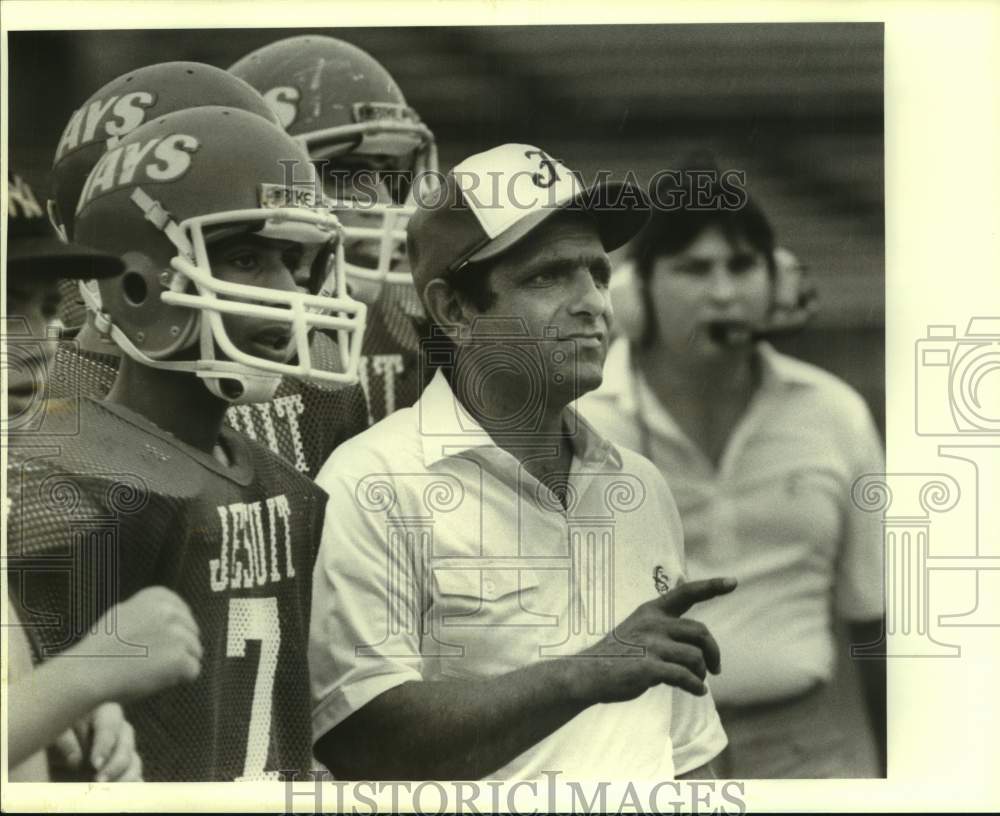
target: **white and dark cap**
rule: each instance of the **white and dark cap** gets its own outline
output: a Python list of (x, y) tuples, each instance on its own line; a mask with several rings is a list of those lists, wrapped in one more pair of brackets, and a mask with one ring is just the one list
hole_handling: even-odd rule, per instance
[(8, 200), (7, 235), (7, 272), (11, 277), (26, 278), (66, 278), (89, 279), (110, 277), (121, 273), (124, 269), (121, 259), (113, 255), (76, 244), (62, 242), (53, 229), (39, 197), (24, 176), (9, 171), (7, 184)]
[(516, 245), (558, 211), (579, 211), (592, 218), (605, 251), (611, 251), (625, 244), (644, 226), (650, 214), (647, 195), (635, 184), (604, 180), (587, 189), (563, 163), (538, 148), (523, 144), (506, 144), (472, 156), (455, 166), (445, 177), (442, 186), (423, 185), (416, 193), (418, 209), (407, 225), (407, 249), (415, 284), (421, 296), (430, 280), (453, 275), (467, 265), (495, 258)]

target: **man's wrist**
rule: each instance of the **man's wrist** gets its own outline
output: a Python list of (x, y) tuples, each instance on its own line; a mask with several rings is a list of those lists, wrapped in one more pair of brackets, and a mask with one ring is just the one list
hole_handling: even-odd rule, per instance
[(563, 657), (554, 660), (550, 663), (553, 674), (553, 680), (560, 692), (560, 698), (586, 707), (593, 702), (586, 657)]

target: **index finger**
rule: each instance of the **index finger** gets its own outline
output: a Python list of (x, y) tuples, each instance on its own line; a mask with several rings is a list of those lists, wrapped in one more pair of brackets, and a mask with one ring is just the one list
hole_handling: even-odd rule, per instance
[(672, 616), (679, 617), (684, 614), (695, 604), (733, 591), (737, 585), (736, 579), (720, 577), (684, 583), (661, 596), (660, 601), (661, 608)]

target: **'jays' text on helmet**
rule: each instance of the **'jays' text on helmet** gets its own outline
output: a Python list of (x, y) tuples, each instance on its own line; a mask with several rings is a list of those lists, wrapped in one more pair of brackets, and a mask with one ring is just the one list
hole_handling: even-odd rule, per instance
[[(76, 239), (83, 243), (121, 256), (127, 270), (117, 278), (101, 281), (98, 329), (109, 333), (125, 354), (148, 366), (197, 373), (216, 396), (235, 403), (269, 400), (283, 375), (340, 383), (356, 381), (366, 308), (348, 296), (342, 261), (342, 234), (339, 222), (318, 200), (321, 196), (310, 160), (301, 146), (271, 122), (245, 111), (217, 106), (204, 106), (168, 114), (137, 128), (102, 157), (84, 184), (76, 214)], [(208, 249), (213, 241), (241, 233), (302, 244), (320, 249), (311, 268), (308, 292), (281, 290), (222, 280), (212, 272)], [(238, 348), (227, 333), (223, 316), (234, 315), (260, 322), (293, 344), (298, 360), (283, 362)], [(313, 365), (308, 334), (313, 327), (336, 333), (344, 370), (338, 373)]]
[(220, 68), (196, 62), (167, 62), (147, 66), (125, 73), (101, 87), (73, 113), (62, 134), (53, 160), (52, 175), (53, 200), (48, 203), (50, 220), (65, 240), (73, 238), (75, 210), (86, 179), (100, 157), (134, 129), (160, 116), (180, 110), (207, 105), (216, 105), (245, 110), (278, 124), (277, 117), (271, 108), (251, 86)]
[(382, 177), (391, 179), (392, 203), (375, 201), (370, 188), (359, 195), (338, 188), (329, 205), (342, 220), (348, 245), (346, 273), (354, 286), (366, 291), (385, 283), (412, 287), (412, 279), (405, 265), (405, 229), (413, 208), (414, 183), (435, 181), (438, 168), (436, 146), (432, 132), (406, 102), (401, 90), (386, 69), (366, 52), (344, 41), (324, 36), (307, 35), (285, 39), (263, 47), (238, 60), (229, 70), (256, 88), (267, 100), (290, 135), (302, 141), (322, 172), (357, 167), (382, 172)]

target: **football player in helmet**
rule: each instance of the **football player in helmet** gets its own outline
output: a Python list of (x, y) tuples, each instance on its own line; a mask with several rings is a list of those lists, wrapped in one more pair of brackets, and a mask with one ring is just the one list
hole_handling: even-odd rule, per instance
[(228, 69), (258, 89), (271, 105), (288, 132), (304, 143), (322, 176), (333, 210), (344, 225), (347, 272), (352, 294), (370, 305), (359, 376), (368, 396), (369, 422), (376, 422), (397, 409), (413, 405), (422, 390), (419, 347), (426, 323), (405, 256), (405, 227), (413, 209), (413, 182), (437, 179), (437, 147), (432, 133), (406, 101), (398, 85), (380, 63), (356, 46), (328, 36), (306, 35), (279, 40), (246, 55)]
[[(52, 170), (54, 198), (49, 204), (50, 217), (65, 238), (74, 234), (75, 208), (88, 175), (106, 151), (139, 125), (178, 110), (214, 104), (244, 110), (276, 124), (279, 119), (251, 85), (214, 66), (190, 62), (169, 62), (151, 65), (125, 73), (97, 90), (71, 117), (60, 140)], [(266, 445), (308, 475), (314, 475), (335, 447), (367, 425), (367, 405), (360, 385), (346, 385), (340, 382), (317, 382), (288, 377), (282, 381), (272, 399), (251, 404), (233, 404), (226, 414), (227, 424)], [(100, 294), (93, 285), (75, 293), (82, 305), (84, 294), (91, 307), (86, 325), (75, 335), (74, 342), (60, 345), (54, 367), (58, 396), (70, 397), (86, 395), (104, 398), (114, 381), (121, 353), (103, 321), (101, 332), (93, 320), (100, 310)], [(318, 367), (343, 372), (339, 351), (333, 339), (314, 331), (312, 354)], [(80, 320), (71, 315), (80, 309), (72, 306), (72, 312), (64, 312), (63, 321)]]
[[(25, 554), (64, 557), (68, 570), (28, 573), (18, 589), (20, 608), (60, 624), (32, 628), (44, 656), (70, 648), (116, 600), (157, 583), (175, 591), (190, 607), (205, 645), (199, 679), (127, 706), (150, 781), (209, 781), (277, 778), (279, 770), (307, 770), (312, 762), (306, 644), (313, 564), (321, 531), (326, 494), (290, 463), (222, 424), (227, 406), (270, 397), (284, 375), (337, 383), (356, 375), (365, 307), (347, 296), (342, 267), (341, 227), (334, 216), (321, 207), (308, 155), (287, 134), (261, 116), (234, 108), (204, 106), (160, 116), (134, 130), (101, 157), (86, 181), (74, 216), (74, 236), (80, 243), (122, 257), (127, 269), (120, 276), (100, 281), (100, 321), (125, 353), (107, 400), (81, 399), (78, 411), (59, 411), (52, 434), (11, 450), (12, 544)], [(343, 372), (316, 366), (308, 342), (312, 328), (337, 335)], [(295, 164), (296, 178), (306, 182), (292, 185), (286, 173)], [(120, 642), (123, 654), (134, 654), (133, 644)]]
[[(200, 105), (220, 105), (248, 110), (273, 121), (278, 121), (270, 109), (245, 83), (234, 82), (231, 75), (214, 66), (195, 62), (177, 61), (150, 65), (126, 73), (105, 84), (74, 112), (63, 131), (55, 153), (51, 175), (53, 198), (48, 201), (49, 218), (59, 234), (66, 240), (73, 238), (74, 211), (85, 181), (101, 155), (136, 127), (163, 114)], [(60, 288), (64, 296), (59, 311), (64, 327), (74, 330), (83, 326), (86, 310), (75, 279), (62, 281)], [(94, 345), (98, 339), (85, 329), (81, 334), (81, 342)], [(107, 343), (101, 350), (107, 353), (118, 353)]]

